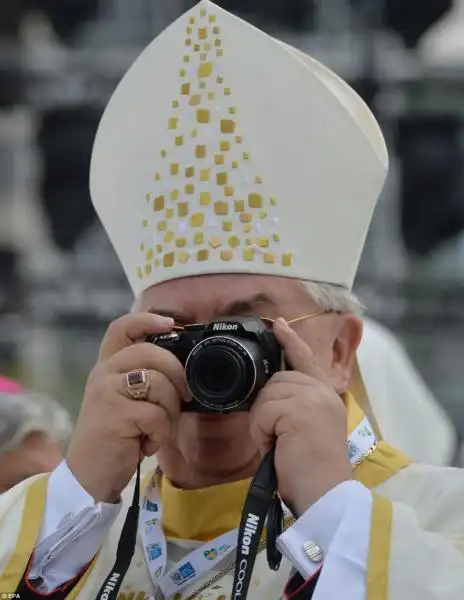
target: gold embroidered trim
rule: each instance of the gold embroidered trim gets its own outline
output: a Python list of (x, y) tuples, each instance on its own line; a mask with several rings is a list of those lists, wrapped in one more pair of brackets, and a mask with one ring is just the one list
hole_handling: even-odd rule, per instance
[(370, 447), (358, 460), (353, 463), (353, 470), (355, 470), (370, 456), (376, 451), (377, 447), (377, 442), (374, 442)]

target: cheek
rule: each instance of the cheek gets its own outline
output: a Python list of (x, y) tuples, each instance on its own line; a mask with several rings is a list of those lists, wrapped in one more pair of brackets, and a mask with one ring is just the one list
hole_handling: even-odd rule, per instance
[(0, 493), (4, 492), (19, 483), (28, 476), (36, 474), (37, 472), (33, 463), (30, 458), (29, 454), (22, 448), (17, 450), (0, 454)]
[(334, 364), (333, 345), (333, 340), (327, 335), (327, 331), (321, 331), (319, 327), (311, 326), (308, 325), (302, 332), (296, 331), (300, 336), (310, 347), (314, 355), (317, 365), (322, 369), (326, 376), (330, 378), (332, 374)]
[(63, 452), (61, 446), (57, 444), (50, 443), (43, 447), (40, 451), (35, 453), (35, 467), (38, 473), (49, 472), (55, 469), (63, 459)]
[(327, 340), (320, 336), (314, 336), (311, 341), (311, 347), (313, 351), (317, 365), (326, 373), (329, 374), (332, 366), (333, 360), (333, 353), (331, 345), (327, 341)]
[(238, 441), (247, 437), (249, 433), (249, 412), (239, 412), (227, 415), (201, 415), (194, 413), (187, 413), (183, 412), (180, 417), (177, 430), (177, 441), (195, 440), (234, 439)]
[(21, 470), (21, 466), (25, 461), (21, 451), (18, 450), (5, 453), (0, 453), (0, 480), (7, 480), (13, 476), (16, 472)]

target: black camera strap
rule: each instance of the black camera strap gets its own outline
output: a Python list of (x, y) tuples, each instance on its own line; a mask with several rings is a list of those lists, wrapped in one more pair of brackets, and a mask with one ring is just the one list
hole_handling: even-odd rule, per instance
[(270, 569), (275, 571), (279, 570), (282, 559), (282, 555), (277, 548), (277, 540), (283, 531), (284, 523), (284, 517), (281, 500), (276, 493), (272, 500), (268, 511), (267, 524), (267, 532), (266, 545), (267, 561)]
[(132, 504), (129, 508), (127, 514), (122, 530), (118, 545), (115, 563), (110, 573), (101, 587), (96, 597), (96, 600), (116, 600), (118, 593), (129, 567), (135, 551), (137, 537), (140, 506), (140, 461), (137, 468), (135, 487)]
[[(267, 519), (267, 534), (266, 545), (268, 566), (272, 570), (277, 571), (281, 565), (282, 555), (276, 545), (277, 539), (283, 531), (284, 517), (281, 501), (277, 494), (277, 476), (274, 463), (275, 451), (275, 446), (263, 459), (252, 482), (244, 506), (239, 531), (233, 584), (231, 600), (246, 600), (247, 595), (256, 558), (259, 550), (260, 540)], [(298, 589), (294, 599), (301, 598), (308, 600), (312, 599), (317, 583), (318, 575), (306, 584), (299, 574), (295, 579)]]
[(251, 484), (248, 493), (243, 509), (239, 531), (232, 593), (232, 600), (246, 600), (253, 570), (259, 548), (261, 536), (268, 517), (268, 533), (267, 554), (270, 568), (276, 570), (280, 567), (281, 556), (275, 545), (276, 540), (282, 529), (283, 514), (279, 498), (277, 496), (277, 477), (274, 464), (275, 448), (265, 455)]

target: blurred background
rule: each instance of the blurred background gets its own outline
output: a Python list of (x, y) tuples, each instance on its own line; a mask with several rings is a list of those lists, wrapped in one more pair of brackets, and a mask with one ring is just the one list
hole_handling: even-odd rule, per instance
[[(93, 139), (103, 108), (122, 75), (146, 44), (195, 2), (191, 0), (2, 0), (0, 4), (0, 373), (16, 377), (30, 387), (55, 396), (74, 418), (78, 413), (83, 387), (108, 321), (127, 311), (133, 299), (106, 236), (93, 213), (88, 190), (88, 171)], [(398, 336), (439, 403), (445, 408), (460, 438), (464, 431), (464, 0), (216, 0), (217, 4), (250, 20), (266, 31), (315, 56), (353, 85), (370, 105), (386, 133), (392, 159), (389, 181), (377, 209), (355, 287), (373, 318), (389, 327)]]

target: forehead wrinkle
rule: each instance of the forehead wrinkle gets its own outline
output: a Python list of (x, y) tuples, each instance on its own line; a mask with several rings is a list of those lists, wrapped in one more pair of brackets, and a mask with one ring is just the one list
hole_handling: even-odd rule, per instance
[(260, 307), (272, 305), (275, 306), (275, 301), (270, 297), (266, 294), (262, 293), (257, 293), (247, 297), (239, 298), (230, 302), (225, 309), (224, 312), (230, 313), (232, 314), (240, 312), (248, 312)]
[[(236, 299), (213, 311), (213, 316), (231, 316), (246, 313), (250, 313), (259, 307), (270, 306), (276, 306), (276, 302), (266, 294), (261, 293), (257, 293), (251, 295)], [(148, 312), (164, 316), (171, 317), (178, 323), (190, 323), (196, 320), (193, 314), (187, 311), (168, 309), (163, 308), (151, 307)]]

